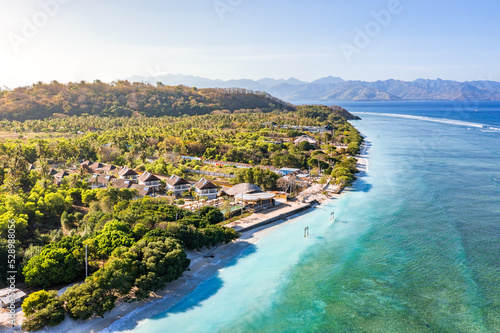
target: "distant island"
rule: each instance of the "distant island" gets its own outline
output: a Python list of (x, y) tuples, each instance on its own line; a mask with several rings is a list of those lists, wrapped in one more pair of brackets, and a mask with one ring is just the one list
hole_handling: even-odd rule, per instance
[(183, 84), (200, 88), (211, 88), (215, 87), (224, 88), (236, 87), (266, 92), (281, 99), (288, 101), (415, 101), (464, 101), (468, 100), (495, 101), (500, 100), (500, 82), (492, 81), (473, 81), (461, 82), (438, 79), (434, 80), (426, 79), (418, 79), (413, 81), (389, 80), (371, 82), (361, 81), (346, 81), (338, 77), (329, 76), (310, 82), (301, 81), (295, 78), (283, 79), (274, 79), (266, 78), (258, 80), (241, 79), (237, 80), (216, 80), (194, 76), (177, 74), (168, 74), (157, 76), (135, 76), (128, 78), (129, 81), (146, 82), (153, 84), (160, 82), (164, 84), (175, 85)]

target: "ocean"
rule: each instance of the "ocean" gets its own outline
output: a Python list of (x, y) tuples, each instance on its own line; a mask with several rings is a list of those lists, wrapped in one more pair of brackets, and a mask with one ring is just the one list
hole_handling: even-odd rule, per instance
[[(351, 122), (367, 137), (368, 169), (341, 198), (327, 202), (312, 211), (281, 227), (250, 247), (230, 265), (199, 286), (188, 296), (168, 310), (137, 324), (132, 332), (427, 332), (500, 332), (500, 102), (339, 102), (339, 104), (363, 119)], [(303, 230), (308, 225), (311, 236), (304, 238)], [(335, 222), (330, 221), (330, 212), (335, 212)], [(118, 321), (113, 327), (122, 330)]]

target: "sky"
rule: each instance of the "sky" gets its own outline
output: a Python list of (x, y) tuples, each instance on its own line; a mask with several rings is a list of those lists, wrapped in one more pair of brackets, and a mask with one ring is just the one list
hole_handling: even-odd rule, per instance
[(500, 80), (500, 2), (495, 0), (369, 0), (162, 0), (26, 0), (20, 1), (0, 0), (0, 86), (13, 87), (55, 80), (63, 82), (99, 79), (106, 82), (138, 75), (155, 76), (169, 73), (193, 75), (215, 79), (297, 78), (308, 81), (331, 75), (348, 80), (372, 81), (389, 79), (412, 80), (419, 78), (465, 81), (472, 80)]

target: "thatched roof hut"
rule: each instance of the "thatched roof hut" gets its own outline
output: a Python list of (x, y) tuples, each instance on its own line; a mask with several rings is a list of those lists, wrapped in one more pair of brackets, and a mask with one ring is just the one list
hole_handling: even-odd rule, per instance
[(233, 196), (243, 193), (244, 194), (258, 191), (262, 191), (260, 187), (256, 185), (248, 183), (241, 183), (239, 184), (234, 186), (229, 189), (230, 190), (225, 191), (228, 195)]

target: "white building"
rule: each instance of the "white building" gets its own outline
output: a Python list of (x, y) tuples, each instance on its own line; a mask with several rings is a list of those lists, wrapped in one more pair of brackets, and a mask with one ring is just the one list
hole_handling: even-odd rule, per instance
[(197, 194), (200, 199), (207, 199), (209, 200), (216, 199), (218, 191), (218, 187), (215, 184), (203, 178), (193, 185)]
[(159, 178), (151, 173), (149, 172), (145, 172), (138, 178), (139, 184), (142, 185), (153, 187), (154, 187), (157, 189), (159, 188), (160, 184), (160, 178)]
[(183, 192), (190, 190), (191, 186), (191, 183), (190, 183), (186, 180), (178, 176), (174, 175), (171, 176), (171, 177), (166, 180), (167, 189), (172, 192), (173, 190), (174, 196), (181, 196)]

